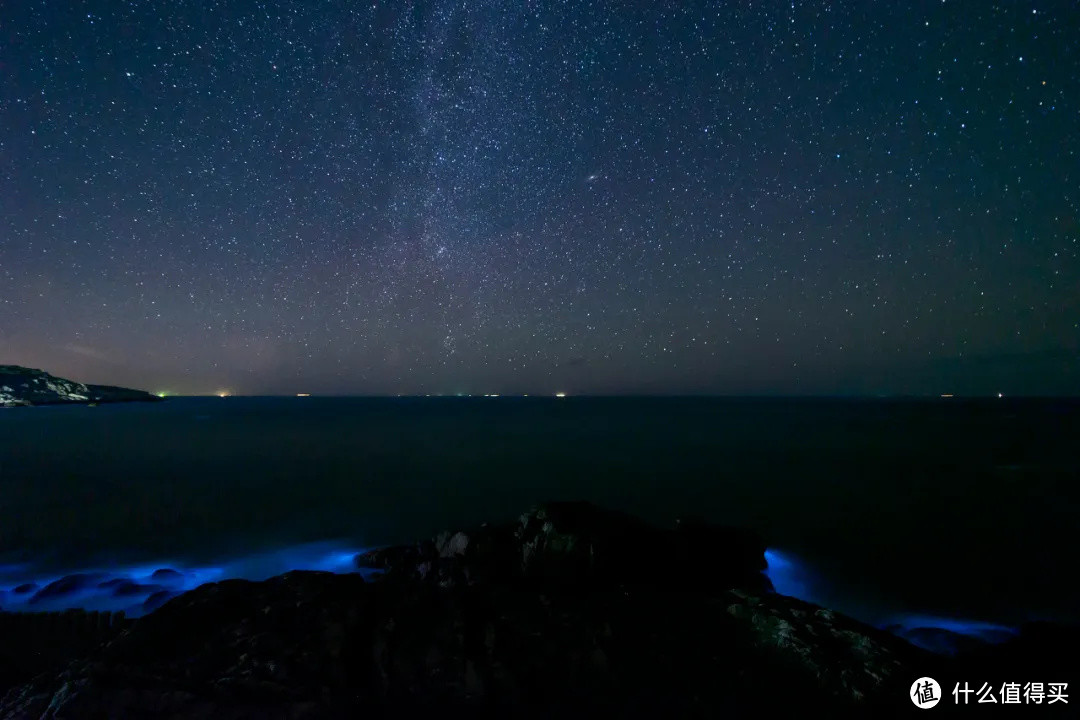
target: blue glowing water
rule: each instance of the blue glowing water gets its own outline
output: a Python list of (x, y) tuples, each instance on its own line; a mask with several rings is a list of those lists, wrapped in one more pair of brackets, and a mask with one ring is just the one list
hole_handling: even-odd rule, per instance
[[(0, 608), (45, 611), (66, 606), (145, 612), (144, 602), (226, 576), (259, 579), (292, 569), (347, 570), (355, 548), (412, 541), (446, 530), (514, 516), (536, 502), (553, 499), (585, 499), (667, 525), (687, 512), (723, 524), (753, 528), (770, 542), (769, 573), (778, 590), (926, 641), (919, 627), (996, 639), (1026, 620), (1080, 621), (1080, 590), (1067, 568), (1077, 566), (1080, 461), (1074, 443), (1080, 432), (1080, 402), (1017, 400), (971, 403), (680, 398), (461, 398), (192, 398), (156, 404), (45, 408), (0, 413)], [(37, 600), (13, 589), (29, 580), (42, 587), (73, 571), (94, 571), (66, 595)], [(153, 570), (168, 567), (179, 575), (153, 577)], [(123, 592), (100, 583), (126, 579)]]
[[(177, 594), (191, 590), (203, 584), (228, 579), (263, 580), (293, 570), (313, 570), (339, 573), (358, 572), (353, 558), (364, 549), (331, 542), (298, 545), (222, 561), (220, 564), (190, 566), (168, 561), (122, 567), (80, 569), (75, 573), (37, 573), (27, 564), (0, 566), (0, 607), (8, 611), (55, 611), (73, 608), (102, 611), (122, 611), (133, 618), (143, 615)], [(77, 588), (65, 592), (39, 594), (42, 589), (74, 575), (81, 576)]]
[[(172, 597), (207, 583), (228, 579), (262, 580), (293, 570), (313, 570), (340, 573), (359, 572), (353, 558), (365, 549), (340, 543), (323, 542), (303, 544), (227, 560), (215, 565), (188, 566), (168, 561), (122, 567), (80, 569), (78, 573), (36, 574), (32, 565), (25, 563), (0, 565), (0, 607), (10, 611), (55, 611), (73, 608), (102, 611), (122, 611), (130, 617), (138, 617), (155, 609)], [(1016, 628), (982, 621), (914, 614), (897, 614), (877, 623), (918, 645), (934, 652), (953, 652), (956, 646), (948, 636), (957, 635), (989, 642), (1000, 642), (1016, 634)], [(768, 565), (766, 573), (777, 592), (817, 604), (829, 604), (822, 592), (826, 582), (794, 554), (769, 548), (764, 554)], [(77, 580), (77, 587), (61, 593), (40, 592), (65, 578)], [(868, 614), (844, 608), (855, 617)], [(928, 633), (927, 630), (942, 630), (944, 634)]]
[(811, 575), (805, 565), (788, 553), (773, 549), (766, 549), (765, 554), (767, 565), (766, 574), (772, 583), (776, 592), (798, 598), (813, 603), (819, 603), (811, 586)]
[[(935, 652), (949, 654), (956, 653), (958, 646), (955, 635), (986, 643), (999, 643), (1016, 636), (1018, 632), (1017, 628), (997, 623), (961, 618), (899, 612), (890, 612), (840, 600), (841, 610), (853, 617), (886, 629), (925, 649)], [(777, 592), (819, 605), (836, 608), (838, 603), (830, 599), (829, 595), (835, 595), (835, 587), (829, 594), (827, 581), (816, 573), (809, 565), (790, 553), (775, 549), (766, 549), (765, 556), (767, 564), (766, 574)]]

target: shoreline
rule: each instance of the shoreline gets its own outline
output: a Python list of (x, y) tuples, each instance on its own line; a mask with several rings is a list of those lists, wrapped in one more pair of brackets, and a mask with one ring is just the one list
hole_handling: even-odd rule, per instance
[[(981, 672), (1034, 671), (1076, 641), (1077, 628), (1031, 626), (997, 646), (969, 641), (952, 657), (928, 652), (903, 639), (837, 613), (776, 592), (766, 574), (766, 546), (751, 532), (689, 520), (665, 529), (585, 502), (545, 503), (508, 522), (441, 534), (427, 541), (334, 555), (336, 563), (351, 562), (355, 573), (293, 571), (261, 581), (221, 580), (179, 594), (137, 620), (99, 613), (0, 614), (0, 626), (39, 645), (14, 657), (0, 655), (0, 719), (39, 715), (48, 708), (74, 716), (156, 713), (189, 718), (287, 710), (308, 717), (389, 716), (438, 707), (464, 713), (529, 711), (534, 717), (572, 716), (605, 707), (627, 717), (648, 716), (665, 707), (669, 713), (711, 715), (737, 707), (746, 716), (813, 708), (839, 716), (868, 713), (890, 716), (903, 706), (912, 680), (929, 674), (944, 681)], [(172, 581), (179, 572), (157, 570), (150, 576)], [(794, 691), (767, 694), (768, 687)]]
[[(110, 613), (133, 619), (148, 615), (169, 600), (207, 584), (231, 580), (261, 582), (294, 571), (320, 571), (338, 574), (365, 573), (355, 566), (354, 558), (370, 550), (337, 539), (296, 544), (225, 558), (216, 562), (191, 564), (170, 559), (150, 560), (128, 565), (72, 568), (50, 572), (33, 572), (33, 563), (0, 567), (0, 612), (40, 614), (76, 611)], [(935, 652), (953, 653), (955, 647), (943, 645), (936, 639), (927, 642), (919, 635), (931, 631), (940, 631), (984, 642), (1001, 642), (1016, 635), (1018, 626), (955, 614), (940, 615), (915, 609), (899, 612), (864, 607), (864, 612), (841, 611), (847, 616)], [(792, 553), (765, 547), (763, 572), (778, 594), (823, 607), (837, 607), (822, 598), (822, 588), (830, 588), (832, 596), (837, 594), (836, 586)], [(399, 547), (394, 545), (375, 545), (375, 550)], [(1059, 618), (1050, 622), (1066, 622)]]

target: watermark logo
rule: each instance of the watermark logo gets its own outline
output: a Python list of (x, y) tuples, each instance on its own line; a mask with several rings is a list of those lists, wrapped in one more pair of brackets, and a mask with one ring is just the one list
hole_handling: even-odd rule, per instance
[[(1069, 704), (1068, 682), (1005, 682), (997, 689), (989, 683), (983, 682), (977, 691), (967, 681), (962, 684), (957, 683), (952, 692), (956, 705), (981, 704), (1029, 704), (1040, 705)], [(973, 694), (977, 699), (971, 700)]]
[[(957, 682), (951, 692), (954, 705), (985, 704), (1022, 705), (1052, 705), (1059, 704), (1066, 707), (1069, 703), (1068, 682), (1004, 682), (999, 687), (983, 681), (977, 690), (970, 682)], [(921, 677), (912, 684), (909, 693), (909, 697), (914, 705), (921, 709), (933, 708), (943, 699), (941, 685), (931, 677)]]
[(932, 678), (928, 677), (923, 677), (918, 679), (912, 684), (909, 696), (917, 708), (924, 709), (932, 708), (938, 704), (942, 697), (941, 688), (938, 682)]

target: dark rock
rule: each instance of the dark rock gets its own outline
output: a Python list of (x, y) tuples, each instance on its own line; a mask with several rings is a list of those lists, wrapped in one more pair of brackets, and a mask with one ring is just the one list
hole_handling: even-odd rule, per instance
[(438, 707), (442, 713), (532, 716), (705, 717), (798, 708), (831, 708), (835, 713), (895, 707), (916, 672), (934, 668), (922, 653), (898, 639), (798, 601), (776, 595), (660, 593), (648, 589), (539, 593), (523, 586), (467, 585), (444, 587), (427, 583), (365, 582), (357, 575), (296, 572), (261, 583), (230, 581), (200, 587), (167, 603), (88, 659), (71, 663), (63, 674), (41, 676), (12, 692), (0, 704), (0, 718), (41, 715), (50, 705), (58, 716), (260, 717), (272, 707), (282, 714), (301, 709), (311, 717), (404, 716)]
[(669, 549), (670, 533), (662, 532), (635, 518), (584, 503), (549, 503), (521, 517), (516, 536), (521, 552), (520, 562), (525, 575), (543, 583), (556, 583), (561, 585), (626, 583), (645, 579), (649, 568), (661, 567), (657, 561)]
[[(870, 627), (832, 611), (792, 598), (776, 594), (757, 596), (732, 590), (726, 611), (751, 634), (750, 652), (773, 659), (785, 666), (798, 678), (797, 682), (833, 694), (837, 699), (870, 698), (881, 695), (886, 686), (890, 695), (899, 698), (904, 685), (916, 677), (912, 672), (934, 675), (933, 670), (944, 667), (944, 661), (918, 650), (892, 634)], [(756, 677), (752, 682), (759, 683), (762, 692), (768, 692), (764, 678)]]
[(27, 583), (21, 584), (12, 589), (13, 594), (26, 594), (31, 592), (35, 590), (39, 587), (36, 583), (31, 582)]
[(114, 577), (99, 583), (97, 587), (106, 589), (129, 583), (135, 582), (129, 578), (121, 577)]
[(4, 696), (6, 690), (43, 672), (53, 671), (59, 672), (75, 658), (86, 656), (105, 642), (123, 632), (126, 626), (123, 616), (107, 613), (90, 613), (77, 610), (73, 611), (40, 613), (36, 612), (0, 613), (0, 699)]
[(88, 384), (87, 386), (93, 403), (141, 402), (161, 402), (164, 398), (145, 391), (115, 386)]
[(114, 402), (155, 401), (162, 399), (147, 392), (110, 386), (88, 385), (53, 376), (45, 371), (13, 365), (0, 365), (0, 407), (8, 407), (53, 404), (93, 404)]
[(356, 565), (360, 568), (381, 570), (386, 571), (392, 568), (397, 572), (401, 572), (407, 567), (433, 560), (437, 557), (438, 551), (434, 543), (425, 541), (416, 545), (398, 546), (374, 549), (358, 554), (354, 559)]
[[(165, 589), (147, 599), (161, 606), (92, 649), (72, 650), (66, 665), (22, 679), (0, 701), (0, 720), (28, 717), (411, 717), (422, 713), (453, 717), (890, 717), (913, 708), (906, 696), (915, 677), (979, 677), (1003, 657), (974, 653), (956, 659), (933, 655), (891, 634), (810, 604), (771, 592), (759, 580), (763, 549), (752, 535), (692, 521), (662, 530), (623, 515), (576, 503), (547, 505), (524, 515), (519, 522), (445, 534), (413, 546), (379, 549), (359, 557), (358, 563), (385, 571), (372, 583), (357, 574), (294, 572), (262, 582), (235, 580), (206, 585), (175, 597)], [(1017, 662), (1075, 647), (1080, 638), (1033, 625), (1006, 651)]]
[(38, 591), (30, 598), (29, 603), (34, 604), (45, 600), (63, 597), (94, 586), (100, 579), (101, 575), (84, 573), (79, 573), (66, 576), (50, 583)]
[(418, 545), (374, 550), (356, 557), (356, 565), (447, 584), (457, 582), (515, 581), (550, 587), (641, 585), (664, 586), (672, 583), (685, 589), (714, 590), (735, 587), (763, 591), (772, 589), (765, 575), (764, 543), (751, 532), (699, 523), (680, 523), (675, 530), (657, 528), (628, 515), (581, 502), (547, 503), (521, 516), (517, 524), (485, 526), (469, 532), (447, 533)]
[(177, 596), (176, 592), (164, 589), (154, 592), (143, 602), (141, 607), (144, 612), (151, 612), (159, 608), (171, 599)]
[[(676, 524), (676, 530), (672, 544), (673, 554), (672, 560), (676, 565), (670, 568), (673, 574), (694, 577), (700, 587), (718, 587), (730, 582), (730, 578), (758, 579), (767, 568), (765, 557), (765, 543), (756, 533), (744, 529), (721, 526), (696, 519), (680, 519)], [(761, 585), (771, 590), (771, 585)]]

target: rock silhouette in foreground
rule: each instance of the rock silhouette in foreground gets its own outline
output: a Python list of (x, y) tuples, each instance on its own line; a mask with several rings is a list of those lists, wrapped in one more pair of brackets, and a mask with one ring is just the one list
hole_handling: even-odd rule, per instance
[(0, 701), (0, 718), (47, 717), (299, 718), (408, 717), (421, 713), (455, 717), (755, 717), (821, 711), (832, 717), (882, 717), (912, 711), (907, 694), (913, 680), (926, 674), (946, 682), (958, 674), (957, 660), (932, 655), (896, 637), (819, 607), (772, 592), (761, 572), (764, 548), (751, 534), (692, 522), (668, 531), (583, 503), (551, 503), (525, 514), (518, 522), (445, 535), (416, 545), (378, 550), (357, 557), (358, 567), (379, 569), (375, 575), (294, 572), (262, 582), (232, 580), (206, 585), (170, 600), (151, 614), (122, 626), (103, 643), (10, 688)]
[(102, 385), (89, 385), (56, 377), (44, 371), (15, 365), (0, 365), (0, 407), (10, 407), (58, 404), (85, 404), (148, 401), (157, 401), (162, 399), (145, 391)]

